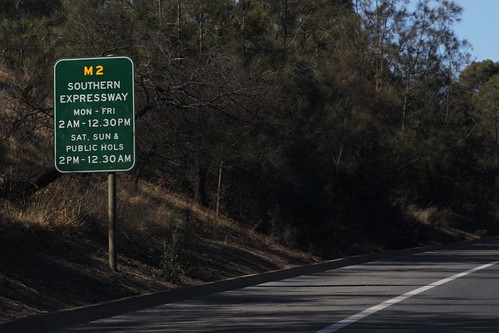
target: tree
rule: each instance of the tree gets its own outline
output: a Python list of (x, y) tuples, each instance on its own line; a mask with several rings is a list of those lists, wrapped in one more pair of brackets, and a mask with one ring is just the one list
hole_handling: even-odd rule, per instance
[[(201, 204), (279, 235), (285, 230), (305, 243), (319, 237), (330, 239), (340, 225), (350, 223), (363, 230), (397, 229), (385, 223), (385, 211), (395, 215), (395, 208), (407, 202), (446, 204), (471, 200), (459, 187), (476, 190), (484, 187), (480, 177), (495, 170), (496, 149), (494, 100), (497, 65), (492, 62), (475, 63), (464, 69), (456, 85), (456, 75), (467, 62), (465, 43), (455, 36), (451, 26), (459, 19), (461, 10), (453, 1), (337, 0), (298, 1), (222, 0), (114, 0), (4, 1), (0, 11), (0, 47), (3, 53), (0, 88), (4, 97), (2, 135), (40, 142), (48, 152), (52, 125), (51, 74), (53, 65), (58, 58), (115, 55), (128, 55), (135, 62), (137, 145), (136, 178), (152, 181), (188, 195)], [(49, 169), (32, 185), (25, 185), (29, 192), (56, 179), (58, 174)], [(29, 167), (43, 169), (53, 163), (46, 156)]]
[(487, 60), (479, 62), (473, 62), (464, 69), (459, 76), (459, 84), (460, 88), (464, 93), (469, 94), (474, 94), (478, 93), (483, 85), (493, 76), (499, 73), (499, 63), (495, 63), (490, 60)]
[[(375, 2), (367, 1), (359, 1), (356, 7), (362, 19), (363, 26), (369, 33), (374, 62), (374, 74), (376, 78), (376, 92), (381, 92), (383, 86), (393, 86), (400, 90), (403, 97), (401, 104), (401, 130), (405, 129), (410, 121), (418, 120), (417, 115), (427, 113), (424, 109), (434, 100), (438, 100), (445, 90), (440, 87), (451, 82), (454, 74), (459, 70), (469, 57), (461, 51), (467, 42), (458, 39), (452, 29), (452, 25), (459, 20), (462, 9), (452, 1), (437, 2), (432, 0), (418, 0), (413, 10), (408, 10), (409, 1), (380, 0)], [(423, 102), (419, 106), (416, 102)]]
[(499, 116), (498, 112), (499, 106), (499, 74), (495, 74), (481, 86), (480, 90), (474, 97), (475, 112), (473, 114), (477, 125), (477, 129), (483, 138), (483, 145), (489, 156), (484, 158), (485, 161), (490, 161), (486, 165), (490, 168), (499, 169)]

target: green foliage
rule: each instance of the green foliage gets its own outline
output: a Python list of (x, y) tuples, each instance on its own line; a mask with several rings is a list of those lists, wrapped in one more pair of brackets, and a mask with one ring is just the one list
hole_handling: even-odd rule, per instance
[(486, 60), (481, 62), (473, 62), (463, 70), (459, 77), (459, 84), (462, 89), (468, 93), (473, 94), (479, 92), (483, 84), (487, 82), (491, 77), (499, 73), (499, 63), (495, 63), (490, 60)]
[(181, 238), (186, 238), (182, 234), (180, 228), (174, 228), (168, 238), (168, 239), (163, 242), (163, 250), (160, 259), (160, 267), (164, 276), (170, 281), (175, 282), (180, 281), (181, 277), (189, 273), (189, 264), (186, 258), (185, 251), (185, 245)]

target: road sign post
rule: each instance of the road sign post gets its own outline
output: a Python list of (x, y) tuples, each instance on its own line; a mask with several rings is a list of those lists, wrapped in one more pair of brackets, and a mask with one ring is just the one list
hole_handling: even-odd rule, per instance
[(54, 163), (57, 170), (63, 173), (80, 172), (108, 172), (108, 211), (109, 265), (113, 270), (117, 270), (116, 251), (115, 247), (116, 241), (116, 171), (129, 171), (135, 164), (135, 128), (134, 105), (134, 64), (128, 57), (101, 57), (94, 58), (62, 59), (54, 65)]
[(116, 241), (116, 224), (117, 220), (116, 189), (116, 173), (112, 172), (108, 174), (108, 251), (109, 267), (113, 270), (117, 271), (117, 264)]

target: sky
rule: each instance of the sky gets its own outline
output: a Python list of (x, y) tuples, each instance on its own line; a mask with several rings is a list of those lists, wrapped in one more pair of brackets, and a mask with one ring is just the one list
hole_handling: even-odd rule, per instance
[(463, 8), (462, 20), (454, 26), (454, 30), (461, 39), (466, 39), (471, 43), (473, 48), (470, 52), (472, 56), (472, 61), (481, 61), (489, 59), (495, 62), (499, 62), (499, 0), (453, 0)]

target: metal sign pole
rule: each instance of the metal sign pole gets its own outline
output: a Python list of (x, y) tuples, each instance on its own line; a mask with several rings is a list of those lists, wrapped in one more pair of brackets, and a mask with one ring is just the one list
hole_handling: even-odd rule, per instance
[(117, 218), (116, 199), (117, 198), (116, 191), (116, 173), (112, 172), (108, 174), (108, 235), (109, 257), (109, 265), (112, 270), (117, 271), (117, 265), (116, 242), (116, 222)]

